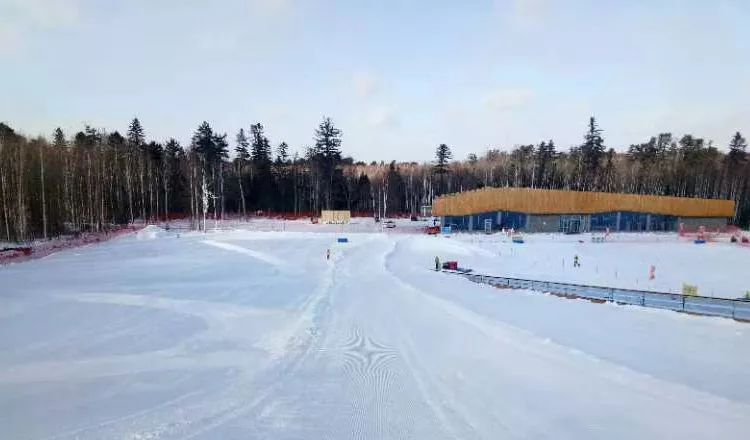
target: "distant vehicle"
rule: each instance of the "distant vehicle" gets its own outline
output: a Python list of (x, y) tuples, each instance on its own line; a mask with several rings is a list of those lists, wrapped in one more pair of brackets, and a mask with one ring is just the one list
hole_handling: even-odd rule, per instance
[(392, 220), (385, 220), (383, 223), (384, 227), (389, 229), (394, 228), (396, 227), (396, 223)]

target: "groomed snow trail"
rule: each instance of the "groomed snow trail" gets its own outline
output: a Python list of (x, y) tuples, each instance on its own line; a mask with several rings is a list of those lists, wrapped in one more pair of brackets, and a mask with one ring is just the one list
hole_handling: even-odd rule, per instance
[[(350, 244), (337, 245), (333, 234), (229, 232), (209, 235), (162, 236), (149, 240), (123, 240), (14, 267), (0, 273), (0, 282), (9, 289), (0, 293), (0, 438), (136, 439), (331, 438), (335, 439), (656, 438), (746, 438), (750, 419), (750, 331), (744, 324), (713, 318), (695, 317), (518, 293), (508, 293), (428, 270), (436, 250), (457, 251), (457, 243), (406, 235), (350, 234)], [(326, 248), (332, 248), (331, 261), (324, 258)]]

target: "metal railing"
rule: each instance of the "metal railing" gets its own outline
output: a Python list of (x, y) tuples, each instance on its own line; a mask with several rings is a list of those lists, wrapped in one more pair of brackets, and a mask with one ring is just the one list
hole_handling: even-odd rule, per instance
[(464, 276), (471, 281), (490, 285), (501, 288), (525, 289), (576, 298), (581, 298), (598, 301), (632, 305), (670, 310), (701, 315), (726, 317), (741, 321), (750, 321), (750, 301), (745, 300), (685, 295), (680, 294), (577, 284), (534, 280), (450, 271), (444, 270), (443, 272)]

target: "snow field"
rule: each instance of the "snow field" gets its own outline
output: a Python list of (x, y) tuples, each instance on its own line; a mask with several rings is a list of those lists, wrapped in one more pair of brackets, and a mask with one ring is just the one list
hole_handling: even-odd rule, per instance
[[(750, 248), (728, 243), (711, 243), (697, 245), (674, 234), (624, 234), (613, 234), (605, 243), (592, 243), (589, 234), (570, 236), (555, 234), (525, 234), (523, 244), (513, 244), (510, 239), (498, 233), (488, 236), (477, 234), (457, 234), (446, 240), (453, 240), (466, 248), (454, 254), (461, 264), (472, 268), (478, 273), (501, 276), (666, 292), (681, 293), (683, 284), (697, 285), (699, 295), (728, 298), (742, 298), (750, 289), (750, 279), (745, 274), (750, 262)], [(649, 271), (652, 264), (655, 268), (655, 279), (649, 280)], [(581, 267), (573, 268), (573, 260), (577, 254)]]
[[(220, 231), (203, 234), (154, 231), (146, 240), (133, 236), (0, 269), (0, 438), (499, 438), (745, 438), (750, 421), (750, 338), (748, 325), (728, 320), (499, 290), (431, 270), (435, 254), (481, 269), (516, 268), (504, 254), (511, 245), (471, 236), (437, 237), (391, 233), (345, 233), (351, 243), (335, 243), (342, 231), (316, 233), (315, 225), (298, 224), (299, 232)], [(534, 245), (528, 237), (517, 268), (539, 277), (547, 274), (543, 258), (533, 256)], [(560, 247), (558, 255), (578, 246), (552, 236), (544, 248)], [(583, 266), (597, 254), (581, 252)]]

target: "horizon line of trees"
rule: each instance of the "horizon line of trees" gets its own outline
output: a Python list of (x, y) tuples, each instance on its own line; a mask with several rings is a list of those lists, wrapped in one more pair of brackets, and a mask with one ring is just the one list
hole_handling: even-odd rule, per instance
[(244, 218), (258, 211), (286, 213), (295, 215), (316, 214), (322, 209), (346, 209), (378, 216), (416, 215), (438, 195), (490, 186), (505, 186), (731, 199), (736, 202), (735, 223), (746, 227), (750, 221), (750, 169), (745, 138), (738, 132), (732, 136), (725, 153), (711, 143), (688, 134), (678, 138), (663, 132), (620, 153), (606, 147), (601, 129), (591, 116), (581, 144), (561, 152), (552, 140), (517, 146), (508, 152), (491, 147), (481, 157), (470, 153), (466, 160), (454, 160), (449, 145), (438, 145), (433, 163), (361, 162), (342, 155), (342, 132), (325, 116), (314, 132), (311, 145), (302, 147), (302, 154), (292, 152), (284, 141), (273, 147), (261, 122), (240, 129), (231, 140), (204, 121), (194, 132), (189, 146), (183, 146), (173, 138), (163, 143), (148, 139), (138, 118), (132, 120), (125, 135), (87, 127), (69, 137), (58, 127), (49, 140), (43, 137), (27, 138), (0, 122), (0, 241), (22, 241), (88, 231), (107, 231), (113, 227), (140, 221), (163, 221), (177, 216), (190, 218), (191, 228), (204, 229), (208, 218), (225, 218), (229, 213)]

